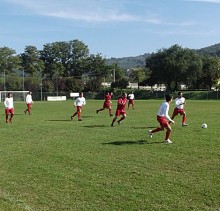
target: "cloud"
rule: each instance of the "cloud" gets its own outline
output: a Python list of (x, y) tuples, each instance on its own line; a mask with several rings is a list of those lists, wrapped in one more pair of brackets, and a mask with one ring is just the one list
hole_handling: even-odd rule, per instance
[(151, 17), (147, 18), (139, 15), (134, 14), (134, 11), (130, 11), (125, 9), (125, 1), (113, 0), (110, 1), (106, 0), (64, 0), (63, 1), (57, 0), (37, 0), (39, 1), (31, 0), (5, 0), (5, 2), (9, 3), (25, 8), (30, 12), (38, 15), (51, 17), (60, 18), (72, 21), (73, 20), (77, 21), (81, 21), (93, 23), (114, 22), (146, 22), (152, 24), (159, 24), (160, 20)]

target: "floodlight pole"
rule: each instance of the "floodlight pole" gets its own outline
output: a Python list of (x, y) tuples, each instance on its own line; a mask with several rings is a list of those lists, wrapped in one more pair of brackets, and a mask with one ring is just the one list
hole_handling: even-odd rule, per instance
[(42, 93), (42, 89), (43, 83), (42, 85), (43, 81), (42, 76), (41, 77), (41, 81), (40, 85), (41, 89), (41, 102), (42, 100), (42, 96), (43, 98)]
[(24, 90), (25, 92), (24, 81), (24, 68), (23, 71), (23, 98), (25, 103), (25, 93)]
[(6, 86), (5, 73), (5, 68), (4, 71), (4, 91), (6, 97)]
[(113, 69), (113, 82), (115, 82), (115, 69)]

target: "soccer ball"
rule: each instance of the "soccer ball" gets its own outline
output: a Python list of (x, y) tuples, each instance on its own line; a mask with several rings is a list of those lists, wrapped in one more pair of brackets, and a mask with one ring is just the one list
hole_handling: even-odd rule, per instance
[(206, 129), (208, 127), (206, 123), (203, 123), (201, 127), (201, 128)]

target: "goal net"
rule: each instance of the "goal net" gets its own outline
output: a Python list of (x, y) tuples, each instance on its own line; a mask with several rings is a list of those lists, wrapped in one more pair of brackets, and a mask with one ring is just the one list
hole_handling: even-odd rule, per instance
[(12, 93), (13, 99), (15, 101), (24, 101), (25, 103), (26, 97), (26, 96), (29, 91), (0, 91), (0, 102), (3, 102), (7, 96), (9, 92)]

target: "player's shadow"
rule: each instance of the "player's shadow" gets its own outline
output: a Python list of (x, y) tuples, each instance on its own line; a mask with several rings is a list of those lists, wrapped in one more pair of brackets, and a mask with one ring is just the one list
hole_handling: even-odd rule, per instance
[(88, 126), (84, 126), (82, 127), (91, 128), (99, 128), (110, 127), (107, 125), (86, 125)]
[(102, 143), (104, 145), (117, 145), (115, 146), (127, 145), (142, 144), (160, 144), (164, 142), (151, 142), (144, 140), (139, 140), (137, 141), (117, 141)]
[(89, 118), (93, 118), (94, 116), (89, 115), (85, 115), (85, 116), (83, 114), (82, 118), (84, 119), (85, 118), (85, 119)]
[(70, 121), (71, 123), (71, 120), (64, 119), (66, 120), (62, 119), (55, 119), (51, 120), (46, 120), (46, 121), (59, 122), (63, 122)]
[(147, 129), (145, 130), (150, 129), (156, 128), (154, 127), (156, 126), (151, 126), (145, 127), (147, 126), (139, 127), (133, 126), (130, 128), (137, 129)]

